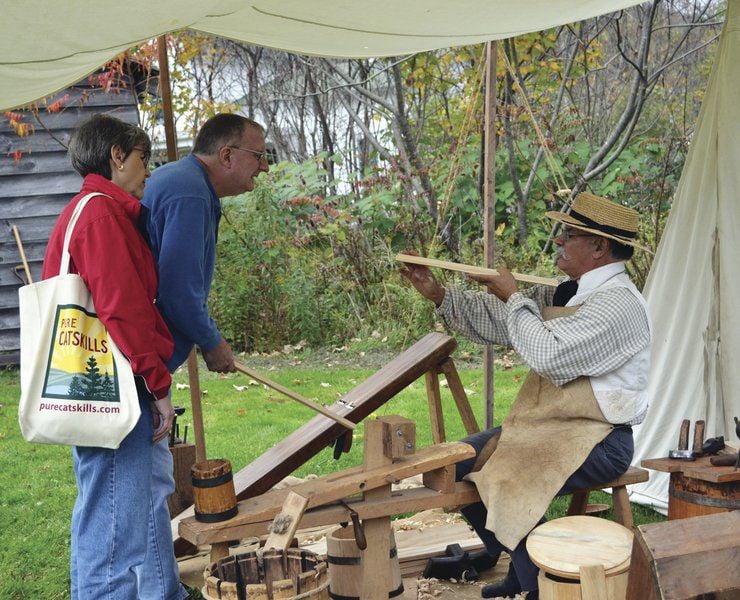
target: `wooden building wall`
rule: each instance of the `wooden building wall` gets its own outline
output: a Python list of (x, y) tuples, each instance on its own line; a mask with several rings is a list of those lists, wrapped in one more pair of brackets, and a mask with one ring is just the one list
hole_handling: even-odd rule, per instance
[[(72, 168), (66, 154), (66, 145), (76, 125), (95, 113), (104, 112), (128, 122), (138, 123), (138, 116), (134, 94), (128, 89), (123, 89), (118, 93), (107, 93), (100, 89), (94, 89), (86, 82), (82, 82), (48, 99), (47, 106), (68, 94), (63, 108), (57, 113), (49, 113), (41, 106), (39, 113), (40, 125), (28, 111), (13, 111), (25, 113), (23, 121), (36, 124), (34, 135), (19, 138), (4, 115), (0, 115), (0, 364), (17, 364), (19, 359), (19, 335), (18, 290), (25, 278), (19, 251), (12, 230), (13, 225), (17, 226), (34, 281), (40, 279), (43, 256), (52, 227), (64, 206), (80, 190), (81, 178)], [(17, 149), (22, 153), (18, 162), (13, 156)]]

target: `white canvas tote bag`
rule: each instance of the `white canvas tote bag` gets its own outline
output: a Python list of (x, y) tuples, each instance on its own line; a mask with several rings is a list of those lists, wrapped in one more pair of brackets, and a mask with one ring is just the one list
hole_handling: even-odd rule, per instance
[(28, 442), (98, 447), (115, 449), (136, 424), (140, 415), (139, 401), (132, 370), (128, 361), (118, 348), (97, 316), (90, 293), (79, 275), (69, 273), (69, 245), (73, 229), (81, 212), (92, 197), (105, 195), (92, 193), (86, 196), (78, 203), (68, 225), (64, 240), (59, 276), (21, 287), (19, 291), (21, 346), (21, 396), (19, 406), (19, 421), (23, 436)]

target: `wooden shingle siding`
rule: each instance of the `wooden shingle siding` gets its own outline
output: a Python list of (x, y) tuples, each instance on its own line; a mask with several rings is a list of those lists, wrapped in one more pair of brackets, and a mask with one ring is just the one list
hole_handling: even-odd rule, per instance
[[(42, 106), (39, 111), (40, 126), (29, 111), (12, 111), (24, 114), (24, 122), (34, 124), (34, 134), (26, 137), (18, 137), (7, 119), (0, 114), (0, 364), (18, 363), (20, 340), (18, 308), (18, 290), (21, 284), (18, 274), (25, 280), (23, 268), (16, 269), (22, 262), (12, 230), (14, 224), (19, 231), (34, 282), (40, 279), (43, 258), (50, 233), (62, 209), (80, 189), (81, 178), (73, 169), (67, 156), (66, 146), (72, 133), (78, 124), (99, 111), (133, 123), (139, 122), (135, 98), (130, 89), (123, 89), (118, 93), (107, 93), (82, 82), (49, 99), (47, 105), (67, 96), (64, 106), (59, 113), (48, 113)], [(14, 151), (21, 151), (20, 161), (14, 159)]]

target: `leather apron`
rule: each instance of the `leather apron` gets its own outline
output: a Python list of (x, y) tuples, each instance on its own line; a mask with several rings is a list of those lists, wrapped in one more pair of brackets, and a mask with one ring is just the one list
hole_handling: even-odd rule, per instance
[[(612, 425), (605, 420), (595, 398), (588, 377), (581, 377), (560, 387), (534, 372), (530, 371), (509, 413), (502, 423), (502, 432), (495, 451), (479, 471), (469, 474), (465, 479), (473, 481), (488, 512), (486, 526), (506, 548), (513, 549), (529, 533), (545, 513), (550, 503), (570, 475), (582, 465), (594, 447), (610, 433)], [(572, 315), (579, 307), (546, 307), (543, 312), (544, 320)]]

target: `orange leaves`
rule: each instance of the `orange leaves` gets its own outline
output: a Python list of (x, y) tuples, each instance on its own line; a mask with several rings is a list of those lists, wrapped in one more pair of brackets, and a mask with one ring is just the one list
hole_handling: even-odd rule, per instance
[(65, 94), (65, 95), (57, 100), (51, 104), (46, 106), (46, 111), (49, 113), (58, 113), (62, 109), (69, 99), (69, 94)]
[(10, 111), (6, 111), (4, 114), (10, 126), (19, 137), (26, 137), (33, 134), (35, 130), (33, 124), (24, 122), (22, 121), (24, 114)]

